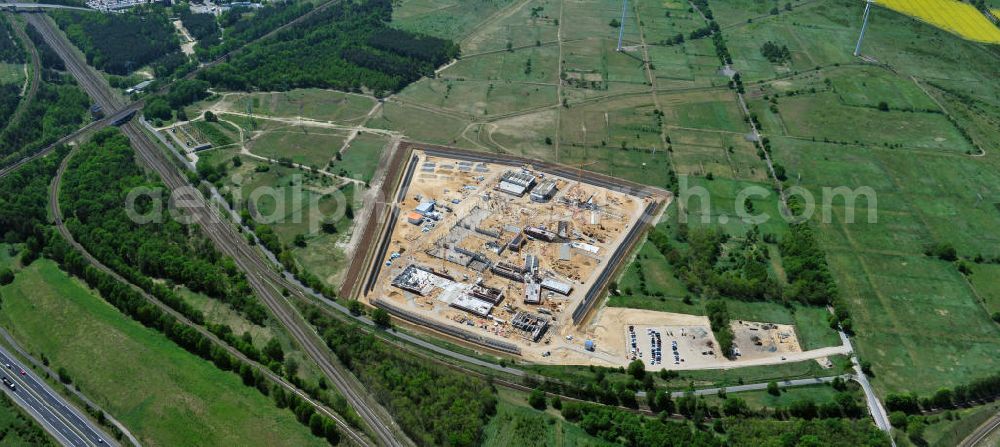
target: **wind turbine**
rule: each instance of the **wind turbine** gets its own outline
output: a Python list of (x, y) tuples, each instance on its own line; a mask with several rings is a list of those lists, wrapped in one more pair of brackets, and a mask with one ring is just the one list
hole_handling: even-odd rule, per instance
[(854, 53), (854, 57), (860, 57), (863, 40), (868, 26), (871, 7), (873, 3), (873, 0), (866, 0), (866, 5), (864, 13), (863, 23), (859, 38)]
[(617, 50), (619, 52), (623, 51), (622, 44), (625, 22), (628, 0), (623, 0), (622, 15), (620, 23)]

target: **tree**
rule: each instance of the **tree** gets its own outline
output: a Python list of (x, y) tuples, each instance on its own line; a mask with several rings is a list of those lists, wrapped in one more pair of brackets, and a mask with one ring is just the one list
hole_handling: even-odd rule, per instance
[(889, 414), (889, 420), (891, 425), (899, 429), (904, 429), (908, 423), (908, 418), (907, 414), (901, 411), (894, 411)]
[(165, 99), (161, 97), (155, 97), (147, 101), (143, 109), (143, 113), (146, 117), (151, 119), (168, 120), (172, 118), (172, 111), (169, 105)]
[(324, 436), (325, 432), (324, 422), (324, 418), (315, 412), (310, 416), (308, 424), (311, 432), (314, 436), (320, 437)]
[(528, 401), (529, 405), (538, 410), (545, 410), (547, 406), (546, 403), (545, 393), (540, 389), (536, 388), (529, 394)]
[(360, 301), (356, 300), (350, 300), (347, 306), (351, 314), (356, 316), (361, 315), (364, 311), (364, 306)]
[(650, 402), (652, 403), (651, 407), (655, 407), (653, 411), (663, 412), (669, 414), (673, 413), (674, 409), (671, 393), (661, 389), (657, 390)]
[(375, 324), (379, 327), (383, 328), (387, 328), (391, 326), (391, 320), (390, 316), (387, 311), (381, 308), (375, 308), (372, 313), (372, 319)]
[(284, 362), (284, 353), (280, 343), (277, 339), (272, 337), (264, 347), (263, 352), (269, 359), (274, 360), (280, 362)]
[(328, 419), (324, 419), (324, 436), (327, 441), (330, 445), (335, 445), (339, 444), (340, 440), (340, 434), (338, 429), (336, 425), (332, 420)]
[(65, 384), (72, 384), (72, 379), (68, 372), (65, 368), (60, 366), (57, 370), (57, 374), (60, 381)]
[(772, 381), (767, 384), (767, 392), (772, 395), (776, 396), (780, 395), (780, 390), (776, 382)]
[(10, 284), (14, 281), (15, 277), (13, 271), (9, 268), (3, 268), (0, 272), (0, 285), (6, 285)]
[(337, 233), (336, 221), (332, 218), (328, 217), (321, 222), (321, 231), (327, 234), (333, 234)]
[(750, 414), (750, 410), (749, 407), (743, 399), (733, 397), (725, 398), (723, 405), (723, 413), (727, 416), (746, 416)]
[(885, 112), (888, 112), (890, 109), (889, 104), (885, 101), (880, 101), (877, 106), (878, 110)]
[(629, 363), (627, 370), (628, 374), (632, 376), (638, 380), (642, 380), (646, 372), (644, 362), (640, 359), (636, 359)]
[(920, 412), (917, 396), (911, 393), (912, 394), (888, 394), (885, 399), (886, 409), (890, 411), (900, 411), (907, 414), (916, 414)]
[(217, 122), (218, 120), (217, 116), (211, 111), (206, 111), (204, 114), (204, 120), (207, 122)]
[(944, 408), (951, 408), (953, 405), (953, 394), (951, 390), (946, 388), (939, 389), (932, 397), (931, 401), (935, 408), (941, 409)]

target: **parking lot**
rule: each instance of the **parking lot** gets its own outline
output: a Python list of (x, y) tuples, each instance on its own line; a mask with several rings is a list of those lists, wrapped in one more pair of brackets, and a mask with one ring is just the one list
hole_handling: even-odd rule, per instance
[(627, 325), (625, 329), (625, 350), (628, 354), (629, 360), (640, 359), (651, 369), (683, 367), (714, 362), (722, 357), (717, 351), (715, 340), (707, 327), (699, 326), (669, 326)]

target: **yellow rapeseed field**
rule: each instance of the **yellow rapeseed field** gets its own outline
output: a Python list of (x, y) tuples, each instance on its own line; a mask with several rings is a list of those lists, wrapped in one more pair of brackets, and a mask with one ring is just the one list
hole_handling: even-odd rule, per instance
[[(884, 6), (890, 9), (916, 18), (969, 40), (987, 43), (1000, 44), (1000, 29), (995, 25), (980, 11), (971, 5), (957, 0), (874, 0), (876, 4)], [(1000, 11), (994, 10), (993, 14), (1000, 14)]]

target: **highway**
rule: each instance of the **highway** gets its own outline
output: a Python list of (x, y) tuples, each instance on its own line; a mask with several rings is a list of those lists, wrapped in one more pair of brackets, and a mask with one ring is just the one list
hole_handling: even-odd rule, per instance
[[(102, 411), (107, 421), (114, 425), (133, 446), (139, 447), (142, 445), (136, 437), (131, 433), (127, 427), (76, 388), (71, 386), (65, 386), (64, 391), (70, 393), (82, 402), (81, 406)], [(19, 355), (21, 359), (31, 364), (33, 369), (40, 370), (42, 375), (46, 377), (57, 377), (58, 373), (26, 351), (11, 335), (7, 330), (0, 328), (0, 335), (12, 349), (14, 354)]]
[(46, 9), (61, 9), (94, 12), (98, 12), (97, 10), (89, 8), (55, 4), (35, 3), (7, 2), (0, 2), (0, 8), (29, 9), (29, 10)]
[[(360, 382), (336, 361), (322, 339), (282, 294), (283, 289), (302, 294), (297, 288), (288, 284), (228, 222), (223, 221), (200, 192), (191, 186), (135, 119), (121, 126), (122, 131), (130, 140), (139, 161), (156, 172), (170, 191), (179, 209), (184, 210), (194, 223), (198, 224), (223, 254), (230, 257), (245, 274), (253, 290), (311, 360), (316, 363), (332, 385), (338, 390), (372, 430), (379, 444), (390, 446), (413, 445), (387, 412), (366, 392)], [(119, 110), (122, 104), (97, 73), (78, 58), (71, 45), (45, 16), (27, 15), (28, 20), (65, 62), (67, 69), (92, 99), (106, 110)]]
[(95, 446), (108, 445), (117, 446), (118, 444), (97, 426), (85, 417), (61, 396), (53, 390), (29, 368), (22, 368), (11, 353), (0, 345), (0, 374), (13, 382), (15, 390), (4, 385), (3, 390), (16, 403), (27, 411), (58, 443), (69, 446)]

